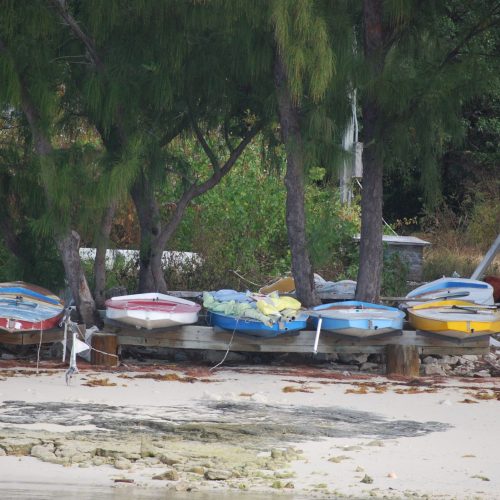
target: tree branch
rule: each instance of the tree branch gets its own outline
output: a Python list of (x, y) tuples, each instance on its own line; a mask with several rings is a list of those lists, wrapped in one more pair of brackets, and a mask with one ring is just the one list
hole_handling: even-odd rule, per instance
[(227, 175), (247, 146), (255, 136), (262, 129), (262, 123), (258, 123), (251, 129), (247, 133), (236, 148), (232, 152), (230, 156), (222, 167), (215, 171), (210, 177), (200, 184), (192, 184), (183, 194), (176, 205), (176, 208), (171, 218), (162, 231), (159, 237), (163, 249), (166, 244), (177, 228), (189, 203), (195, 198), (203, 194), (220, 182), (225, 175)]
[(190, 111), (190, 117), (193, 129), (198, 140), (204, 150), (210, 161), (212, 165), (214, 172), (220, 171), (220, 164), (218, 159), (206, 141), (200, 129), (196, 120)]
[(50, 0), (52, 4), (56, 7), (60, 15), (70, 28), (74, 35), (83, 43), (87, 50), (93, 63), (99, 71), (103, 71), (104, 66), (100, 57), (96, 49), (94, 41), (87, 35), (83, 31), (75, 19), (71, 14), (66, 3), (66, 0)]

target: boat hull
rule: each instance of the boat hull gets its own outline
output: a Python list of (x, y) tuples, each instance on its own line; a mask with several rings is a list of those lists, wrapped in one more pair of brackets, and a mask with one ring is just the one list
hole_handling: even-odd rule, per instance
[(328, 304), (323, 304), (314, 308), (311, 313), (311, 322), (316, 329), (320, 318), (322, 319), (321, 329), (348, 336), (363, 338), (401, 331), (403, 327), (403, 321), (405, 316), (404, 312), (392, 307), (356, 301), (347, 301)]
[(59, 324), (64, 312), (64, 304), (62, 300), (51, 292), (41, 287), (23, 282), (9, 282), (0, 284), (0, 329), (11, 333), (29, 331), (41, 331), (50, 329), (55, 327)]
[(462, 340), (500, 333), (500, 312), (484, 310), (481, 312), (469, 312), (459, 308), (473, 308), (476, 304), (471, 302), (459, 301), (440, 301), (438, 302), (418, 306), (408, 309), (409, 320), (413, 327), (419, 330), (431, 332), (460, 340)]
[(307, 318), (290, 321), (279, 322), (275, 323), (271, 326), (266, 325), (260, 321), (235, 317), (213, 312), (208, 312), (208, 324), (215, 327), (230, 331), (259, 337), (268, 338), (280, 336), (288, 333), (305, 329), (307, 324)]
[(201, 306), (191, 301), (163, 294), (148, 293), (146, 294), (136, 294), (127, 296), (115, 297), (106, 302), (106, 318), (115, 321), (140, 328), (144, 328), (148, 330), (178, 326), (196, 323), (198, 319), (198, 314)]
[[(405, 307), (412, 307), (430, 300), (449, 300), (458, 299), (473, 302), (479, 304), (490, 305), (494, 304), (493, 293), (493, 287), (489, 284), (485, 282), (463, 278), (447, 278), (445, 277), (423, 285), (411, 291), (406, 297), (412, 300), (407, 303)], [(421, 301), (414, 299), (422, 299)]]

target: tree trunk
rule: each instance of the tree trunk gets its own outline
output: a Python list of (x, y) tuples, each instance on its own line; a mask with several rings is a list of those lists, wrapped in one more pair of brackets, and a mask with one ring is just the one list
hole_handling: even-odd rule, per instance
[(319, 303), (314, 287), (313, 274), (307, 246), (304, 189), (304, 162), (299, 119), (300, 115), (298, 107), (293, 103), (287, 84), (286, 70), (281, 55), (276, 52), (275, 61), (275, 83), (277, 95), (279, 116), (282, 136), (286, 151), (287, 159), (287, 169), (285, 177), (285, 184), (287, 192), (286, 203), (286, 222), (292, 260), (292, 273), (294, 278), (297, 297), (305, 307), (309, 307)]
[[(88, 326), (101, 324), (87, 281), (82, 269), (79, 253), (79, 245), (80, 237), (76, 232), (67, 227), (61, 232), (54, 235), (54, 239), (61, 256), (67, 279), (79, 312), (83, 321)], [(51, 165), (54, 150), (49, 138), (42, 127), (39, 112), (30, 95), (25, 81), (22, 74), (19, 74), (21, 105), (23, 112), (30, 127), (35, 151), (40, 159), (43, 168), (47, 168), (46, 162)], [(48, 205), (54, 204), (47, 185), (43, 185)], [(0, 48), (5, 47), (0, 43)]]
[(163, 246), (160, 238), (161, 230), (159, 209), (154, 198), (153, 189), (148, 179), (142, 174), (132, 188), (132, 198), (135, 205), (140, 227), (141, 239), (140, 251), (139, 292), (158, 292), (165, 293), (168, 288), (162, 271), (161, 262), (163, 251)]
[(80, 237), (76, 231), (70, 231), (66, 234), (56, 237), (56, 244), (62, 259), (66, 275), (71, 291), (73, 297), (83, 322), (88, 326), (97, 325), (101, 326), (102, 322), (98, 316), (93, 298), (81, 265), (79, 250)]
[[(383, 160), (378, 148), (380, 142), (377, 138), (378, 127), (381, 117), (379, 107), (373, 92), (367, 91), (362, 100), (363, 128), (363, 141), (365, 145), (363, 152), (363, 186), (361, 200), (361, 221), (360, 262), (357, 280), (356, 299), (374, 303), (379, 300), (383, 265), (383, 245), (382, 241), (383, 229), (382, 223), (383, 187)], [(381, 75), (384, 63), (384, 49), (382, 0), (365, 0), (363, 4), (364, 36), (364, 54), (371, 71), (371, 76), (374, 81)]]
[(105, 309), (105, 295), (106, 273), (106, 269), (105, 265), (106, 261), (106, 252), (108, 247), (109, 239), (116, 207), (116, 203), (112, 202), (107, 208), (103, 216), (99, 230), (99, 234), (96, 243), (96, 253), (94, 265), (94, 295), (96, 307), (98, 309)]

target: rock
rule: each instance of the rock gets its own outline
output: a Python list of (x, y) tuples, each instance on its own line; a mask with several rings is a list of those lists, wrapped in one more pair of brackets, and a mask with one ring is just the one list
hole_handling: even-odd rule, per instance
[(131, 468), (132, 466), (132, 464), (128, 459), (124, 458), (120, 458), (116, 460), (114, 464), (114, 467), (119, 470), (127, 470)]
[(350, 372), (357, 371), (359, 371), (359, 367), (356, 365), (351, 365), (343, 364), (333, 363), (330, 365), (333, 370), (341, 371), (343, 375), (348, 376), (350, 375)]
[(460, 362), (462, 362), (462, 360), (472, 362), (476, 362), (479, 360), (479, 356), (477, 355), (462, 355), (460, 358)]
[(425, 375), (444, 375), (446, 374), (445, 370), (444, 365), (443, 365), (435, 363), (431, 364), (424, 364), (423, 366)]
[(16, 359), (16, 356), (12, 354), (6, 353), (2, 353), (0, 357), (3, 360), (12, 360)]
[(452, 372), (456, 375), (468, 377), (472, 376), (474, 367), (468, 364), (464, 364), (466, 365), (458, 365)]
[(29, 456), (32, 448), (36, 445), (41, 444), (41, 440), (34, 438), (27, 438), (18, 437), (14, 438), (4, 438), (1, 442), (1, 446), (5, 451), (7, 455), (24, 456)]
[(433, 364), (437, 363), (437, 358), (436, 358), (432, 356), (426, 356), (422, 361), (423, 364)]
[(107, 462), (102, 458), (100, 457), (94, 457), (92, 461), (92, 464), (95, 466), (100, 466)]
[(368, 354), (361, 353), (361, 354), (339, 353), (339, 359), (340, 363), (351, 365), (352, 364), (359, 364), (366, 363), (368, 359)]
[(174, 469), (170, 469), (160, 474), (153, 476), (153, 478), (151, 479), (158, 480), (164, 480), (175, 481), (179, 480), (179, 476), (178, 472)]
[(73, 456), (78, 454), (80, 452), (73, 446), (69, 445), (65, 445), (60, 447), (55, 450), (55, 455), (58, 457), (66, 457), (70, 458)]
[(6, 456), (6, 452), (4, 448), (0, 447), (0, 456)]
[(480, 370), (480, 371), (473, 373), (474, 378), (475, 377), (486, 378), (491, 377), (491, 375), (489, 371), (487, 370)]
[(204, 475), (205, 471), (205, 468), (201, 466), (193, 466), (187, 471), (189, 472), (201, 475)]
[(372, 478), (366, 474), (365, 475), (361, 480), (360, 482), (367, 484), (372, 484), (373, 482), (373, 478)]
[(444, 355), (442, 357), (438, 362), (440, 364), (454, 365), (458, 364), (458, 363), (460, 359), (458, 356)]
[(156, 465), (160, 463), (160, 459), (156, 457), (147, 457), (143, 459), (142, 460), (145, 465), (150, 466)]
[(231, 478), (232, 476), (232, 471), (222, 470), (210, 469), (206, 471), (204, 475), (205, 479), (210, 480), (226, 480)]
[(368, 362), (364, 362), (366, 363), (362, 363), (360, 367), (360, 371), (369, 371), (380, 370), (380, 364), (376, 363)]
[(395, 472), (389, 472), (387, 475), (387, 477), (393, 479), (397, 479), (397, 476)]
[(32, 447), (30, 455), (34, 457), (44, 461), (52, 460), (56, 458), (56, 457), (53, 451), (54, 447), (53, 444), (51, 447), (43, 445), (36, 445)]
[(279, 449), (272, 449), (271, 452), (271, 458), (275, 459), (283, 459), (284, 457), (284, 451)]
[(74, 463), (80, 463), (87, 462), (91, 457), (89, 454), (85, 453), (76, 453), (75, 455), (71, 456), (71, 462)]
[(164, 464), (172, 466), (173, 465), (179, 463), (181, 463), (181, 459), (177, 457), (165, 455), (161, 455), (159, 458), (160, 462)]

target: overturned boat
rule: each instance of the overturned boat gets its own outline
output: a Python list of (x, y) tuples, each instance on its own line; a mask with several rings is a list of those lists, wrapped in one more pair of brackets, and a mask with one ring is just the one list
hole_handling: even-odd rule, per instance
[(324, 304), (315, 307), (309, 312), (313, 324), (316, 329), (320, 324), (320, 329), (354, 337), (364, 338), (391, 332), (402, 330), (405, 313), (398, 309), (392, 307), (376, 304), (358, 301), (344, 301), (339, 302)]
[(493, 293), (493, 287), (489, 284), (485, 282), (466, 278), (452, 278), (444, 277), (439, 279), (425, 284), (413, 290), (406, 295), (407, 300), (406, 307), (411, 307), (430, 300), (439, 300), (458, 299), (473, 302), (479, 304), (491, 305), (494, 304)]
[(62, 318), (64, 311), (64, 302), (57, 296), (51, 292), (41, 287), (23, 282), (14, 282), (0, 283), (0, 329), (10, 332), (19, 332), (36, 330), (41, 331), (56, 327)]
[(417, 305), (408, 309), (409, 320), (413, 327), (419, 330), (431, 332), (461, 340), (476, 337), (500, 333), (500, 311), (494, 306), (476, 304), (469, 301), (447, 300), (445, 301), (435, 301)]
[(106, 301), (106, 318), (140, 328), (144, 328), (149, 330), (157, 328), (163, 328), (196, 323), (201, 306), (194, 302), (180, 298), (164, 294), (156, 293), (143, 293), (130, 295), (114, 297)]

